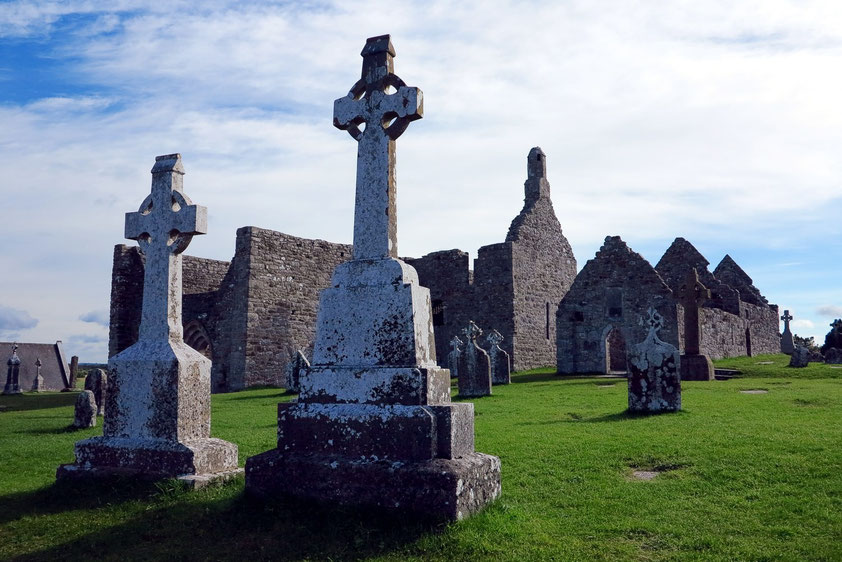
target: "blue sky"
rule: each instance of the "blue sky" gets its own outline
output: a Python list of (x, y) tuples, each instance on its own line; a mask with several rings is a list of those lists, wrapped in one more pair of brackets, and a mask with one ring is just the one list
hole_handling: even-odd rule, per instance
[(211, 2), (73, 1), (0, 3), (0, 195), (4, 204), (0, 229), (0, 339), (45, 342), (63, 339), (67, 353), (88, 362), (105, 360), (112, 248), (122, 240), (124, 213), (135, 210), (148, 192), (155, 155), (182, 152), (187, 195), (209, 209), (209, 234), (195, 238), (187, 253), (226, 260), (233, 254), (235, 228), (250, 224), (306, 237), (351, 242), (356, 151), (352, 138), (331, 126), (333, 100), (345, 94), (359, 75), (364, 38), (390, 32), (397, 52), (396, 73), (425, 94), (425, 118), (412, 124), (398, 142), (398, 217), (400, 254), (417, 256), (440, 249), (461, 248), (475, 256), (478, 246), (501, 241), (522, 204), (527, 152), (535, 145), (545, 150), (555, 209), (581, 268), (608, 235), (619, 235), (654, 265), (676, 236), (688, 238), (715, 266), (727, 252), (742, 266), (769, 301), (793, 312), (795, 332), (822, 340), (832, 319), (842, 316), (842, 155), (842, 76), (838, 71), (842, 45), (842, 11), (834, 1), (558, 2)]

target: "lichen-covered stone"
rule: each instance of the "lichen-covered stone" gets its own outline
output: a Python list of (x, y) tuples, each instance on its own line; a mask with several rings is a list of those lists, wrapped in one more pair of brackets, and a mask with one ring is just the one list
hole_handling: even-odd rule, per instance
[(457, 336), (453, 336), (450, 341), (451, 350), (447, 355), (447, 368), (450, 370), (451, 378), (458, 378), (458, 363), (464, 344)]
[(86, 376), (84, 388), (93, 392), (97, 406), (97, 416), (103, 416), (105, 411), (105, 404), (107, 393), (107, 373), (102, 369), (96, 368), (89, 371), (88, 375)]
[(237, 470), (237, 445), (210, 437), (210, 361), (183, 341), (182, 316), (181, 254), (195, 234), (203, 234), (206, 229), (206, 209), (192, 204), (183, 192), (182, 183), (183, 169), (179, 154), (157, 157), (152, 172), (152, 191), (137, 211), (126, 215), (126, 237), (138, 240), (146, 258), (141, 320), (138, 342), (109, 359), (109, 387), (105, 394), (105, 374), (92, 373), (91, 386), (98, 386), (106, 403), (103, 435), (76, 443), (76, 463), (58, 467), (57, 478), (94, 478), (118, 475), (131, 475), (140, 479), (177, 478), (210, 480), (215, 476), (226, 477)]
[(806, 347), (797, 344), (790, 357), (789, 367), (803, 368), (808, 366), (810, 359), (810, 350)]
[[(395, 210), (394, 141), (412, 120), (421, 116), (421, 91), (408, 87), (392, 73), (394, 51), (387, 35), (369, 39), (363, 51), (363, 74), (348, 96), (335, 102), (335, 126), (348, 131), (359, 144), (354, 236), (354, 259), (336, 267), (330, 286), (321, 293), (312, 363), (301, 375), (298, 402), (278, 405), (278, 447), (246, 460), (246, 491), (256, 495), (292, 495), (326, 502), (381, 507), (446, 519), (460, 519), (478, 510), (499, 495), (499, 459), (473, 452), (473, 405), (450, 403), (450, 374), (437, 366), (429, 289), (419, 286), (416, 270), (397, 258)], [(385, 86), (394, 86), (396, 94), (384, 95)]]
[(4, 395), (18, 394), (22, 393), (20, 386), (20, 369), (21, 361), (17, 354), (18, 345), (14, 344), (11, 356), (7, 359), (7, 377), (3, 392)]
[(459, 357), (458, 370), (459, 375), (458, 388), (460, 397), (476, 397), (492, 395), (492, 388), (491, 367), (488, 355), (477, 343), (477, 337), (481, 335), (482, 331), (473, 321), (469, 321), (467, 326), (463, 330), (466, 340), (465, 346)]
[(75, 403), (73, 428), (87, 428), (96, 426), (97, 409), (94, 394), (91, 390), (84, 390), (78, 395)]
[(633, 346), (629, 354), (628, 405), (630, 411), (640, 413), (653, 413), (677, 411), (681, 409), (680, 355), (678, 349), (674, 346), (662, 341), (658, 336), (658, 331), (663, 327), (663, 318), (655, 309), (650, 307), (647, 322), (649, 329), (645, 340)]
[(829, 348), (824, 354), (824, 362), (828, 364), (842, 364), (842, 349), (834, 348)]

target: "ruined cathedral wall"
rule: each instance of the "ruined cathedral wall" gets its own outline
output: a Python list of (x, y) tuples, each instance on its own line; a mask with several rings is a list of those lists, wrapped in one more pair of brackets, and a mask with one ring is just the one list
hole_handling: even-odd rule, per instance
[(741, 306), (743, 317), (747, 319), (750, 327), (752, 351), (752, 355), (781, 353), (780, 312), (777, 305), (756, 305), (743, 302)]
[(513, 345), (515, 333), (514, 318), (514, 292), (512, 242), (505, 242), (481, 247), (474, 262), (472, 309), (471, 319), (484, 331), (479, 341), (483, 345), (487, 333), (495, 329), (505, 338), (500, 345), (510, 356), (513, 365), (513, 369), (517, 369), (518, 360)]
[(245, 227), (238, 230), (238, 240), (242, 237), (249, 250), (247, 308), (244, 316), (247, 322), (245, 344), (245, 386), (265, 384), (283, 386), (285, 367), (299, 348), (310, 359), (312, 355), (320, 290), (329, 286), (332, 273), (336, 266), (352, 258), (352, 246), (318, 240), (306, 239), (255, 227)]
[(514, 369), (521, 370), (555, 365), (556, 360), (556, 314), (558, 305), (571, 286), (576, 275), (576, 261), (571, 248), (563, 233), (548, 198), (538, 200), (518, 227), (518, 239), (512, 242), (512, 252), (514, 347)]
[[(729, 357), (745, 356), (747, 352), (746, 339), (746, 331), (747, 323), (740, 317), (717, 308), (704, 308), (700, 309), (701, 332), (700, 337), (700, 353), (706, 355), (712, 359), (718, 359)], [(682, 353), (684, 349), (682, 344)]]
[(419, 284), (430, 289), (436, 354), (439, 366), (451, 368), (447, 363), (450, 340), (457, 335), (464, 341), (461, 331), (472, 317), (471, 288), (471, 275), (469, 269), (469, 257), (467, 253), (457, 249), (430, 253), (420, 258), (404, 258), (404, 261), (416, 269), (419, 277)]

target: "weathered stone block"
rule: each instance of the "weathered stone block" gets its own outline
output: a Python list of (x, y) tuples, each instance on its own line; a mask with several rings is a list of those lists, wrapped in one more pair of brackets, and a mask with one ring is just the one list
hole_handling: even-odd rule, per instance
[(681, 410), (681, 402), (680, 354), (676, 347), (660, 340), (657, 333), (663, 323), (663, 317), (650, 307), (648, 323), (650, 327), (646, 340), (632, 347), (628, 359), (629, 374), (628, 383), (628, 407), (631, 412), (646, 413), (671, 412)]
[(705, 355), (693, 354), (685, 354), (681, 356), (680, 365), (680, 375), (682, 380), (693, 381), (711, 381), (715, 380), (715, 374), (714, 367), (710, 358)]
[(96, 404), (93, 392), (86, 390), (78, 395), (75, 403), (73, 427), (78, 428), (96, 427)]
[(397, 367), (350, 367), (313, 365), (301, 379), (299, 401), (316, 401), (324, 403), (397, 404), (437, 404), (450, 400), (450, 377), (448, 371), (435, 366), (427, 368)]
[(103, 369), (96, 368), (91, 370), (86, 377), (84, 388), (93, 392), (97, 406), (97, 415), (102, 416), (104, 415), (107, 392), (107, 375)]

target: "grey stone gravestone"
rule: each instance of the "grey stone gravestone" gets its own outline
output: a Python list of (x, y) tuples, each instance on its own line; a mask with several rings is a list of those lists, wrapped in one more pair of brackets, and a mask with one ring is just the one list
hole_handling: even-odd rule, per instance
[(790, 321), (794, 318), (790, 315), (789, 310), (785, 310), (783, 315), (780, 320), (784, 321), (784, 330), (781, 337), (781, 352), (787, 354), (793, 353), (794, 349), (794, 344), (793, 335), (790, 329)]
[(73, 428), (87, 428), (96, 426), (97, 409), (93, 391), (85, 390), (78, 395), (75, 403)]
[(4, 395), (21, 394), (20, 383), (20, 359), (17, 355), (17, 344), (13, 344), (12, 354), (7, 361), (7, 377), (3, 393)]
[(790, 357), (789, 367), (803, 368), (808, 366), (811, 354), (808, 348), (800, 345), (796, 345)]
[(33, 381), (32, 391), (37, 392), (42, 392), (44, 389), (44, 379), (41, 373), (42, 363), (40, 358), (36, 358), (36, 363), (35, 361), (36, 369), (36, 375)]
[(491, 369), (488, 355), (483, 349), (479, 347), (476, 340), (483, 332), (472, 320), (462, 331), (466, 339), (466, 344), (459, 357), (458, 369), (459, 375), (458, 381), (459, 397), (475, 397), (491, 395), (492, 389)]
[(709, 357), (700, 353), (701, 321), (699, 311), (702, 304), (710, 298), (711, 292), (699, 281), (697, 269), (692, 268), (676, 294), (678, 302), (682, 305), (684, 312), (684, 342), (685, 352), (681, 360), (681, 380), (710, 381), (715, 380), (714, 367)]
[(628, 407), (630, 412), (645, 413), (671, 412), (681, 410), (680, 354), (677, 348), (659, 339), (658, 332), (663, 326), (663, 318), (654, 308), (649, 307), (647, 323), (649, 327), (647, 335), (643, 342), (635, 345), (629, 353), (628, 362), (629, 371), (628, 384)]
[(297, 350), (294, 356), (287, 366), (286, 386), (287, 390), (294, 392), (299, 392), (300, 388), (300, 378), (302, 373), (306, 371), (311, 365), (301, 350)]
[(151, 480), (176, 477), (195, 487), (237, 474), (237, 445), (210, 437), (210, 361), (184, 343), (182, 323), (182, 253), (194, 235), (206, 233), (206, 208), (193, 204), (183, 191), (183, 168), (179, 153), (157, 157), (152, 172), (152, 189), (137, 212), (126, 214), (126, 237), (137, 241), (146, 258), (141, 318), (138, 342), (109, 359), (109, 387), (107, 392), (103, 436), (78, 442), (75, 449), (76, 464), (59, 466), (57, 478), (110, 476), (120, 474)]
[(503, 342), (504, 338), (497, 330), (493, 330), (487, 335), (486, 340), (488, 347), (487, 351), (491, 370), (492, 385), (510, 384), (511, 380), (511, 371), (509, 354), (498, 345)]
[(84, 386), (85, 390), (89, 390), (93, 392), (97, 406), (97, 416), (104, 416), (105, 410), (105, 405), (107, 393), (107, 373), (102, 369), (96, 368), (89, 371), (86, 377)]
[(71, 359), (69, 366), (68, 386), (61, 391), (63, 392), (68, 392), (74, 389), (75, 391), (78, 372), (78, 356), (73, 355)]
[(278, 448), (246, 460), (246, 491), (258, 495), (290, 495), (328, 502), (375, 506), (447, 519), (465, 518), (498, 496), (500, 489), (500, 459), (474, 451), (472, 403), (451, 404), (449, 372), (436, 364), (429, 290), (419, 285), (416, 270), (397, 258), (395, 187), (395, 141), (412, 121), (422, 116), (422, 93), (416, 88), (408, 87), (393, 72), (394, 50), (388, 36), (369, 38), (364, 48), (362, 77), (334, 107), (334, 126), (348, 131), (358, 143), (353, 259), (336, 267), (330, 287), (321, 292), (313, 356), (310, 368), (301, 377), (298, 402), (279, 404)]
[(450, 370), (451, 378), (458, 377), (458, 364), (462, 349), (463, 343), (456, 335), (450, 341), (451, 350), (448, 354), (448, 366)]

